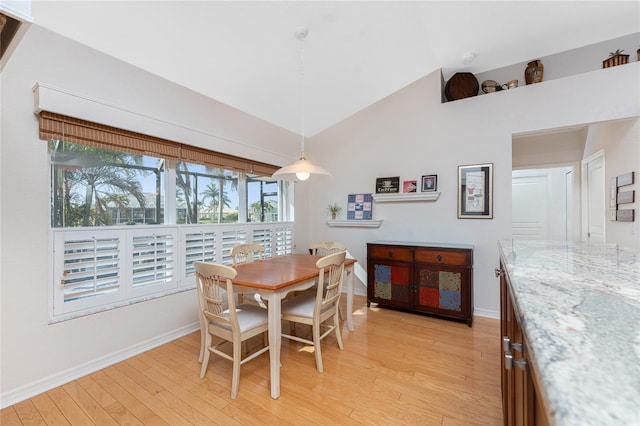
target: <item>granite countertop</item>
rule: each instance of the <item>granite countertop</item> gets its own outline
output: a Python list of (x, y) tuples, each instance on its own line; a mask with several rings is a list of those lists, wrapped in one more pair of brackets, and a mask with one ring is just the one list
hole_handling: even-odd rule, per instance
[(571, 243), (551, 241), (505, 240), (499, 242), (500, 254), (511, 284), (511, 288), (524, 333), (530, 345), (531, 361), (543, 388), (542, 392), (555, 425), (599, 425), (640, 425), (640, 250), (620, 247), (611, 244)]

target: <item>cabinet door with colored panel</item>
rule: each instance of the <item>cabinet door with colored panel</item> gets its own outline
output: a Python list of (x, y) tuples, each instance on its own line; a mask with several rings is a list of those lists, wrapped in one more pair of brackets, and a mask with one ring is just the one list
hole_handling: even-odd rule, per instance
[(469, 318), (469, 302), (468, 297), (469, 293), (468, 284), (470, 280), (468, 269), (416, 264), (415, 269), (416, 293), (414, 310), (463, 319)]
[(393, 262), (378, 260), (371, 260), (369, 264), (369, 273), (373, 278), (372, 286), (368, 290), (368, 302), (381, 303), (386, 305), (407, 308), (411, 306), (412, 294), (412, 264), (400, 262)]

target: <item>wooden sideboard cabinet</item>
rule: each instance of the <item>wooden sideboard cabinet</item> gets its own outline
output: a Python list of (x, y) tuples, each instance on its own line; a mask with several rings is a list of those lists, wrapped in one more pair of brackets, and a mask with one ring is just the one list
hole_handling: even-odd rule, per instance
[(547, 410), (541, 394), (540, 389), (530, 357), (529, 345), (521, 327), (519, 314), (513, 301), (508, 277), (501, 262), (500, 269), (495, 272), (500, 278), (501, 321), (502, 373), (503, 424), (507, 426), (549, 426)]
[(464, 321), (471, 327), (473, 318), (473, 246), (463, 245), (380, 241), (367, 244), (367, 307), (372, 303), (384, 306), (455, 320)]

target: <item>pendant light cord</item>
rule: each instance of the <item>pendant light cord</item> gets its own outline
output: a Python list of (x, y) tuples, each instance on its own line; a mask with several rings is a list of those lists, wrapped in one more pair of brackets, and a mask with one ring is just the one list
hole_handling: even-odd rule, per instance
[(299, 36), (301, 42), (300, 65), (300, 84), (301, 88), (300, 90), (301, 112), (301, 158), (305, 158), (305, 96), (304, 73), (304, 42), (306, 34)]

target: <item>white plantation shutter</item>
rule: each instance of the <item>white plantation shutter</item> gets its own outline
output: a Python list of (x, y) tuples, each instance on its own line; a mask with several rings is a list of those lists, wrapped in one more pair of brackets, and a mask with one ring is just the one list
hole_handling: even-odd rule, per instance
[(247, 235), (248, 233), (246, 227), (240, 228), (234, 228), (224, 229), (222, 232), (222, 259), (219, 260), (224, 264), (231, 264), (232, 260), (230, 254), (232, 248), (236, 245), (240, 244), (247, 243)]
[(53, 241), (55, 258), (54, 271), (54, 292), (53, 307), (54, 313), (70, 313), (85, 310), (99, 305), (113, 303), (123, 298), (122, 280), (123, 270), (122, 256), (123, 238), (123, 232), (112, 232), (105, 234), (93, 231), (86, 231), (63, 233), (55, 233)]
[(120, 274), (119, 256), (119, 238), (107, 238), (99, 239), (95, 238), (64, 241), (64, 257), (63, 278), (60, 283), (64, 286), (64, 297), (66, 301), (97, 295), (118, 290)]
[(293, 230), (292, 226), (282, 227), (284, 226), (278, 226), (274, 228), (274, 239), (275, 251), (274, 255), (281, 255), (293, 252)]
[(273, 247), (272, 240), (273, 230), (270, 228), (255, 228), (252, 233), (253, 237), (253, 242), (259, 244), (264, 245), (265, 249), (263, 256), (266, 258), (273, 256)]
[(175, 286), (177, 228), (161, 228), (159, 229), (145, 229), (132, 231), (132, 235), (130, 252), (131, 256), (131, 271), (132, 287), (136, 295), (140, 293), (151, 293), (170, 288)]
[(149, 225), (130, 227), (108, 227), (52, 230), (53, 250), (53, 294), (50, 307), (50, 319), (54, 322), (109, 309), (181, 291), (194, 289), (193, 263), (199, 260), (227, 264), (231, 264), (230, 251), (234, 245), (249, 242), (261, 243), (271, 252), (270, 256), (291, 253), (293, 246), (293, 222), (269, 224), (261, 223), (250, 223), (233, 226), (228, 224), (195, 226), (191, 225)]
[(184, 243), (184, 258), (185, 276), (190, 277), (194, 276), (195, 269), (193, 265), (195, 261), (215, 262), (216, 256), (216, 232), (212, 231), (209, 226), (209, 231), (188, 229), (183, 239)]

